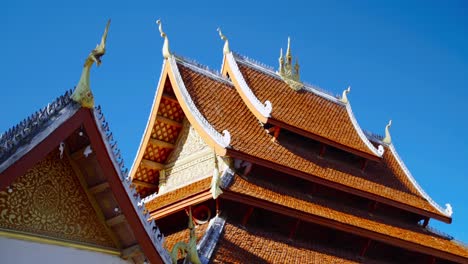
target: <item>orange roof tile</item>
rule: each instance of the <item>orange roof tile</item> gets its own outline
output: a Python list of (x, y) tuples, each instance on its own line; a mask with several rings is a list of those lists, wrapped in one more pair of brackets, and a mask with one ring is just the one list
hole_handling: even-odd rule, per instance
[(413, 225), (406, 225), (402, 223), (385, 218), (371, 216), (366, 212), (354, 208), (350, 208), (343, 205), (301, 194), (281, 187), (255, 180), (255, 184), (239, 176), (235, 176), (232, 183), (227, 189), (229, 191), (263, 200), (278, 205), (320, 217), (359, 229), (363, 229), (374, 232), (400, 240), (402, 240), (433, 249), (463, 257), (468, 261), (468, 249), (463, 246)]
[(213, 178), (209, 177), (192, 183), (178, 189), (168, 192), (156, 197), (150, 201), (145, 204), (147, 210), (151, 212), (155, 211), (191, 196), (199, 193), (206, 190), (210, 189), (211, 179)]
[(359, 263), (356, 257), (350, 256), (336, 249), (332, 250), (315, 245), (288, 240), (286, 238), (270, 233), (258, 231), (252, 228), (246, 230), (237, 225), (226, 222), (222, 236), (218, 242), (216, 250), (213, 254), (211, 263)]
[(277, 75), (273, 73), (268, 74), (250, 66), (241, 59), (237, 58), (238, 66), (247, 84), (256, 96), (262, 102), (267, 100), (272, 103), (272, 109), (271, 118), (286, 123), (303, 130), (343, 145), (371, 155), (376, 156), (364, 142), (356, 130), (348, 113), (345, 105), (331, 100), (304, 89), (299, 91), (295, 91)]
[[(164, 245), (165, 248), (170, 252), (175, 244), (182, 241), (183, 242), (187, 243), (189, 242), (190, 234), (190, 230), (187, 228), (180, 231), (165, 236)], [(204, 235), (208, 227), (209, 223), (210, 222), (206, 222), (206, 223), (200, 225), (196, 225), (195, 233), (197, 237), (197, 243), (199, 242)]]
[(385, 198), (403, 205), (408, 205), (425, 211), (440, 218), (445, 219), (446, 217), (423, 198), (406, 184), (401, 182), (401, 178), (395, 178), (384, 162), (371, 165), (367, 168), (365, 173), (358, 169), (324, 159), (320, 161), (316, 158), (312, 159), (311, 155), (304, 157), (284, 145), (272, 142), (271, 136), (267, 134), (257, 120), (250, 112), (232, 85), (225, 81), (220, 81), (208, 74), (204, 74), (202, 69), (178, 62), (178, 67), (187, 90), (201, 113), (217, 131), (228, 130), (231, 134), (231, 143), (230, 154), (238, 152), (275, 164), (314, 176), (327, 182), (333, 182), (348, 187)]

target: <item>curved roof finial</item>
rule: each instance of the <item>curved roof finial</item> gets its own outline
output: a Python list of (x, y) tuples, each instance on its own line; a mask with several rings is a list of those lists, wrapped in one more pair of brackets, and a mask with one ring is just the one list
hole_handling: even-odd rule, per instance
[(223, 49), (223, 54), (225, 54), (230, 53), (229, 44), (228, 38), (224, 35), (223, 34), (220, 28), (218, 26), (217, 30), (221, 39), (225, 41), (225, 43)]
[(159, 29), (161, 37), (164, 38), (164, 42), (162, 50), (162, 54), (165, 59), (167, 59), (169, 58), (171, 54), (169, 48), (169, 43), (168, 38), (165, 32), (163, 32), (162, 27), (162, 23), (160, 19), (159, 19), (155, 22), (159, 25)]
[(109, 19), (105, 28), (103, 35), (102, 35), (100, 44), (97, 45), (95, 49), (93, 49), (86, 59), (85, 62), (80, 79), (72, 95), (71, 94), (71, 99), (81, 104), (82, 107), (89, 108), (94, 108), (94, 97), (90, 88), (89, 81), (90, 69), (95, 62), (98, 67), (101, 63), (101, 58), (105, 53), (106, 44), (107, 36), (111, 20)]
[(391, 144), (391, 136), (389, 131), (389, 127), (390, 128), (392, 124), (392, 120), (389, 120), (389, 123), (386, 125), (385, 130), (385, 137), (382, 141), (382, 142), (387, 144)]
[(349, 87), (347, 89), (343, 91), (342, 96), (343, 97), (339, 100), (344, 103), (345, 103), (345, 104), (349, 102), (348, 97), (347, 99), (347, 94), (349, 94), (351, 90), (351, 86), (347, 86)]

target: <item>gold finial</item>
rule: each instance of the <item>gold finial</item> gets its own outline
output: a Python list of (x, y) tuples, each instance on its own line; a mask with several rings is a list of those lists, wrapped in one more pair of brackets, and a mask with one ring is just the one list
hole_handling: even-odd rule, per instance
[(223, 34), (220, 28), (218, 26), (217, 30), (221, 39), (225, 41), (225, 43), (223, 49), (223, 54), (226, 54), (230, 52), (229, 46), (229, 42), (227, 37), (224, 35)]
[(290, 39), (288, 36), (288, 44), (286, 54), (286, 60), (284, 60), (282, 53), (282, 49), (280, 50), (279, 67), (278, 72), (279, 74), (286, 83), (294, 90), (300, 90), (303, 86), (304, 85), (300, 82), (300, 78), (299, 71), (300, 67), (297, 59), (296, 57), (296, 62), (294, 66), (292, 64), (292, 59), (290, 44)]
[(288, 64), (291, 64), (292, 60), (292, 58), (290, 46), (290, 37), (288, 37), (288, 42), (286, 54), (286, 59)]
[(168, 38), (165, 32), (163, 32), (162, 27), (162, 23), (160, 19), (159, 19), (155, 22), (159, 25), (159, 29), (161, 37), (164, 38), (164, 42), (162, 50), (162, 54), (165, 59), (167, 59), (169, 58), (171, 54), (169, 48), (169, 43)]
[(347, 99), (347, 94), (349, 94), (351, 90), (351, 86), (347, 86), (349, 87), (347, 89), (343, 91), (342, 95), (341, 102), (345, 103), (345, 104), (349, 102), (348, 97)]
[(279, 65), (279, 70), (278, 70), (280, 74), (280, 75), (284, 74), (284, 64), (283, 51), (281, 47), (280, 49)]
[(220, 187), (221, 182), (221, 178), (219, 165), (217, 156), (215, 152), (213, 150), (214, 160), (214, 166), (212, 178), (210, 191), (212, 195), (213, 199), (217, 199), (217, 197), (223, 193), (223, 192)]
[(392, 120), (389, 120), (389, 123), (386, 125), (385, 130), (385, 137), (382, 141), (387, 144), (391, 144), (391, 137), (390, 132), (389, 130), (392, 124)]
[(91, 67), (95, 62), (98, 67), (101, 63), (101, 58), (105, 53), (106, 42), (108, 31), (110, 24), (111, 20), (109, 19), (105, 28), (100, 44), (98, 44), (94, 50), (92, 50), (85, 61), (84, 67), (79, 81), (71, 97), (75, 101), (81, 104), (82, 107), (90, 108), (94, 108), (94, 99), (89, 83), (89, 76)]

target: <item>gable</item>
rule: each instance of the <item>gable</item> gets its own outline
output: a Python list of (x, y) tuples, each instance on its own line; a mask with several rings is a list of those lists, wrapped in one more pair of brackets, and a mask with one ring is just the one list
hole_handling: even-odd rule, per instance
[(24, 175), (17, 177), (7, 189), (0, 191), (0, 228), (7, 232), (16, 232), (34, 236), (39, 236), (77, 243), (85, 243), (93, 246), (116, 249), (117, 245), (112, 239), (103, 223), (98, 217), (71, 166), (66, 157), (60, 158), (59, 150), (55, 150), (47, 155), (47, 157), (28, 170)]

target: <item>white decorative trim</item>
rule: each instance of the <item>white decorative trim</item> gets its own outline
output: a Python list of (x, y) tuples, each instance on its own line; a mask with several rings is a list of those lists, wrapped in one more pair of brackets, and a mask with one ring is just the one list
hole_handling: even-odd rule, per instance
[[(279, 80), (283, 81), (283, 80), (279, 74), (273, 70), (269, 66), (263, 65), (261, 63), (253, 61), (254, 60), (239, 55), (235, 55), (238, 60), (236, 60), (236, 61), (256, 70), (257, 70), (270, 76)], [(326, 99), (339, 104), (343, 104), (341, 101), (330, 93), (326, 91), (325, 90), (307, 83), (303, 83), (303, 89), (309, 92), (311, 92)]]
[[(130, 175), (134, 175), (134, 174), (138, 168), (139, 164), (136, 164), (138, 157), (138, 152), (141, 151), (144, 144), (144, 140), (147, 133), (151, 133), (151, 130), (148, 132), (149, 127), (151, 122), (151, 118), (153, 115), (153, 111), (157, 111), (159, 109), (155, 109), (155, 107), (157, 100), (157, 96), (158, 90), (156, 90), (151, 109), (151, 112), (148, 118), (146, 126), (143, 134), (141, 138), (139, 146), (132, 165), (130, 171)], [(163, 89), (163, 87), (161, 87), (161, 83), (163, 78), (164, 69), (165, 69), (166, 60), (163, 60), (162, 70), (161, 71), (158, 83), (158, 89)]]
[(238, 67), (233, 55), (231, 51), (230, 53), (226, 54), (227, 62), (229, 66), (232, 70), (234, 75), (234, 78), (238, 81), (240, 88), (245, 95), (255, 108), (263, 117), (268, 118), (271, 116), (272, 109), (272, 105), (270, 101), (266, 100), (264, 104), (262, 104), (249, 87), (244, 78)]
[(217, 244), (221, 236), (225, 226), (226, 218), (223, 214), (219, 216), (217, 216), (210, 220), (209, 225), (204, 235), (197, 246), (197, 250), (201, 259), (202, 264), (208, 264), (213, 254)]
[(433, 200), (421, 187), (416, 181), (415, 179), (398, 154), (393, 144), (389, 144), (389, 148), (391, 152), (396, 159), (399, 165), (403, 170), (405, 174), (410, 181), (420, 194), (435, 208), (441, 213), (447, 217), (451, 217), (452, 213), (452, 208), (450, 204), (446, 204), (447, 208), (445, 209), (444, 209)]
[(164, 241), (164, 237), (163, 235), (157, 226), (154, 220), (149, 222), (149, 214), (142, 204), (140, 196), (132, 186), (131, 179), (122, 169), (123, 163), (118, 161), (115, 154), (113, 156), (115, 145), (111, 146), (106, 134), (106, 129), (103, 125), (102, 120), (98, 117), (100, 114), (98, 110), (94, 109), (94, 120), (99, 131), (106, 148), (106, 150), (113, 164), (115, 171), (118, 175), (127, 194), (133, 206), (133, 208), (139, 217), (141, 223), (152, 242), (154, 247), (161, 257), (164, 262), (168, 264), (172, 263), (169, 253), (163, 248)]
[(224, 148), (230, 147), (231, 138), (230, 134), (227, 130), (223, 130), (222, 134), (215, 130), (212, 126), (199, 111), (188, 92), (183, 81), (178, 68), (175, 57), (171, 56), (168, 60), (175, 76), (177, 84), (179, 88), (183, 98), (197, 122), (198, 122), (206, 133), (220, 146)]
[(381, 158), (384, 153), (384, 149), (379, 147), (380, 148), (376, 149), (366, 136), (362, 129), (360, 127), (352, 111), (350, 103), (346, 103), (346, 109), (349, 116), (356, 131), (361, 139), (372, 153)]

